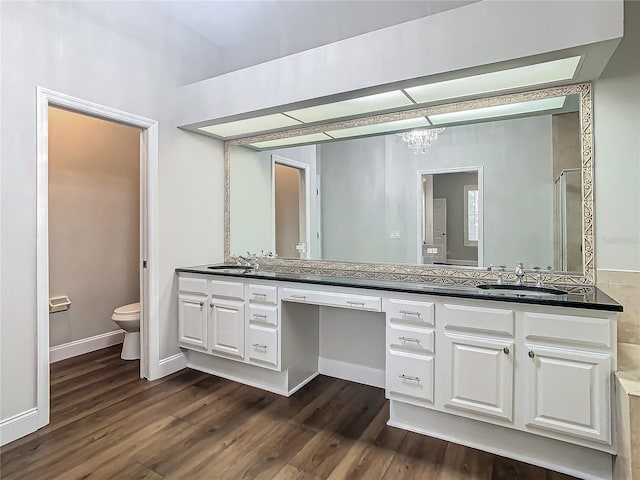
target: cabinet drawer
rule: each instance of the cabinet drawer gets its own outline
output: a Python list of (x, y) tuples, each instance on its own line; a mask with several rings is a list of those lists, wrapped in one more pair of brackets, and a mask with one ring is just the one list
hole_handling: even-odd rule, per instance
[(203, 278), (179, 277), (178, 281), (179, 285), (179, 290), (182, 292), (190, 292), (201, 293), (205, 295), (209, 294), (208, 293), (207, 288), (207, 280)]
[(243, 300), (244, 298), (244, 283), (223, 281), (219, 280), (211, 280), (211, 292), (214, 297), (233, 298)]
[(336, 307), (381, 312), (381, 298), (379, 297), (331, 292), (327, 292), (287, 288), (282, 288), (282, 301), (290, 301), (320, 305), (332, 306)]
[(553, 314), (524, 312), (524, 332), (526, 341), (549, 342), (557, 342), (567, 344), (609, 349), (612, 344), (612, 330), (609, 320), (604, 318), (595, 318)]
[(431, 330), (407, 326), (400, 326), (393, 324), (388, 324), (387, 329), (387, 344), (389, 349), (425, 354), (434, 354), (435, 332)]
[[(399, 394), (417, 399), (419, 404), (425, 402), (433, 402), (433, 386), (434, 364), (432, 356), (417, 355), (412, 353), (392, 351), (387, 351), (386, 379), (386, 387), (388, 394)], [(402, 400), (411, 403), (411, 399), (404, 399)]]
[(257, 302), (270, 304), (277, 305), (277, 287), (273, 286), (265, 285), (257, 285), (249, 284), (247, 287), (247, 298), (252, 302)]
[(401, 300), (392, 298), (388, 300), (387, 311), (387, 318), (392, 322), (396, 322), (406, 324), (413, 324), (427, 326), (434, 326), (434, 304), (430, 302), (425, 302), (409, 300)]
[(460, 305), (443, 304), (443, 316), (442, 320), (446, 329), (477, 332), (505, 334), (513, 337), (514, 331), (514, 314), (513, 310)]
[(272, 366), (277, 367), (278, 363), (278, 333), (276, 329), (250, 324), (248, 328), (248, 343), (247, 348), (249, 361)]
[(248, 322), (255, 323), (261, 323), (268, 324), (274, 326), (278, 326), (278, 311), (277, 307), (271, 306), (250, 304), (247, 310), (248, 314)]

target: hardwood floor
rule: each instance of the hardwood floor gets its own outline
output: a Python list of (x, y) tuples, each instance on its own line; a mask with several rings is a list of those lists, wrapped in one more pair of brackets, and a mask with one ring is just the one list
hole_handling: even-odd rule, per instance
[(388, 404), (381, 389), (321, 376), (291, 397), (287, 398), (188, 369), (154, 382), (138, 379), (138, 362), (125, 362), (119, 358), (119, 345), (51, 365), (51, 424), (39, 431), (2, 448), (0, 477), (7, 480), (26, 479), (203, 479), (274, 479), (283, 480), (354, 479), (424, 479), (567, 480), (571, 478), (530, 465), (387, 426)]

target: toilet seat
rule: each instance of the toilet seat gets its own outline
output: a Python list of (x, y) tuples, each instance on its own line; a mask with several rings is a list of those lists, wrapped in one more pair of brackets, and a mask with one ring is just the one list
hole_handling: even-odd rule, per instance
[(138, 302), (119, 307), (115, 309), (111, 319), (115, 320), (139, 320), (140, 316), (140, 303)]

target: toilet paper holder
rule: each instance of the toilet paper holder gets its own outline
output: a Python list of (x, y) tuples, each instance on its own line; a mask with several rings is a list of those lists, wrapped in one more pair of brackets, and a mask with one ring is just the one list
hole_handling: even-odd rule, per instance
[(49, 313), (54, 313), (69, 310), (71, 303), (72, 303), (67, 295), (51, 297), (49, 299)]

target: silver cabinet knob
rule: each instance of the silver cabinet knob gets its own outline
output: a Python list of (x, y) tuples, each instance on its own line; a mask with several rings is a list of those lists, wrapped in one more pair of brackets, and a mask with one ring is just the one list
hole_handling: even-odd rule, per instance
[(533, 358), (532, 359), (535, 357), (535, 353), (534, 352), (530, 350), (528, 353), (529, 358)]
[(510, 353), (510, 349), (508, 347), (504, 347), (503, 350), (504, 354), (508, 355)]
[(200, 301), (199, 303), (200, 307), (204, 306), (205, 301), (204, 303), (204, 301)]

